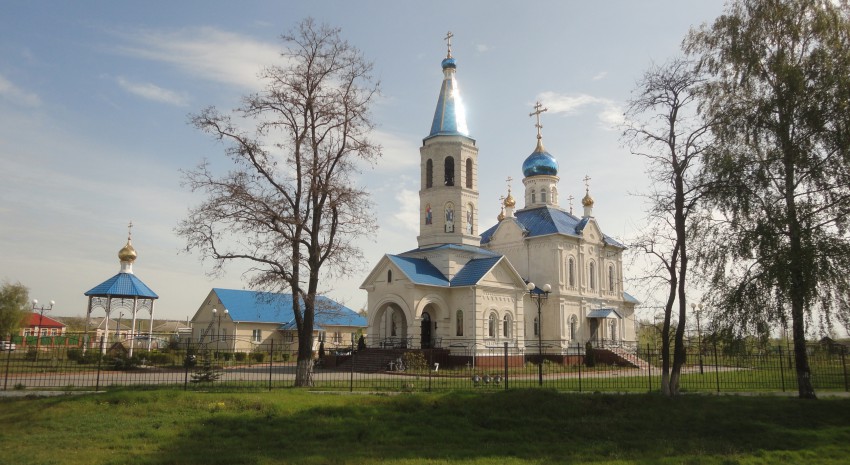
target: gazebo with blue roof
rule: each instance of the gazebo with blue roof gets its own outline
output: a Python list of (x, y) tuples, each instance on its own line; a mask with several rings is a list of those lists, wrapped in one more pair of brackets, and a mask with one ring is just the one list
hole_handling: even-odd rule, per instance
[[(105, 344), (109, 338), (109, 321), (112, 311), (117, 308), (122, 308), (128, 310), (132, 313), (131, 340), (129, 351), (131, 357), (137, 340), (136, 325), (138, 312), (143, 309), (148, 311), (150, 319), (148, 328), (147, 349), (150, 349), (152, 339), (151, 335), (154, 311), (154, 301), (160, 297), (139, 279), (133, 272), (133, 264), (137, 257), (137, 253), (131, 244), (131, 233), (128, 232), (127, 244), (118, 253), (121, 269), (117, 274), (84, 293), (88, 298), (85, 335), (86, 347), (91, 345), (88, 341), (88, 331), (90, 324), (92, 311), (97, 308), (102, 308), (106, 315), (106, 331), (105, 338), (97, 342), (102, 352), (106, 349)], [(132, 223), (127, 227), (131, 231)], [(116, 328), (116, 334), (120, 328)]]

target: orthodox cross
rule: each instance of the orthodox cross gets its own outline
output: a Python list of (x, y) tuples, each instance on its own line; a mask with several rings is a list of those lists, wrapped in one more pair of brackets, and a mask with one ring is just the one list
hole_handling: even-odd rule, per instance
[(586, 192), (589, 192), (589, 182), (591, 179), (590, 177), (586, 175), (583, 179), (586, 188)]
[(571, 194), (568, 198), (570, 213), (571, 214), (573, 214), (573, 204), (574, 196), (572, 195)]
[(449, 31), (444, 39), (445, 40), (447, 41), (447, 46), (448, 50), (447, 54), (447, 58), (451, 58), (452, 57), (451, 52), (451, 40), (453, 36), (453, 32)]
[(541, 103), (537, 101), (534, 107), (535, 111), (529, 114), (529, 116), (536, 116), (536, 122), (535, 126), (537, 129), (537, 138), (540, 139), (542, 138), (541, 134), (541, 130), (543, 126), (540, 123), (540, 114), (544, 112), (548, 111), (548, 108), (544, 108)]
[(131, 220), (128, 224), (128, 242), (131, 238), (131, 236), (133, 224)]

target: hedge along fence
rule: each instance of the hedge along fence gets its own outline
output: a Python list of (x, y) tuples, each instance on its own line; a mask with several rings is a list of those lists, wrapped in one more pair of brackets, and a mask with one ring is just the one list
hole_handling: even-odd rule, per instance
[[(358, 348), (336, 348), (316, 363), (313, 373), (313, 388), (326, 390), (415, 391), (529, 388), (538, 387), (580, 392), (638, 392), (657, 391), (660, 386), (660, 353), (650, 347), (637, 351), (636, 356), (647, 363), (643, 368), (601, 362), (611, 357), (597, 357), (593, 367), (586, 366), (587, 359), (581, 356), (545, 357), (541, 364), (535, 347), (518, 348), (505, 346), (474, 351), (435, 349), (431, 350)], [(0, 353), (4, 389), (98, 389), (111, 386), (180, 386), (186, 389), (271, 389), (293, 387), (295, 378), (295, 359), (288, 346), (272, 342), (250, 352), (234, 352), (186, 340), (157, 344), (158, 349), (135, 348), (131, 357), (123, 344), (109, 344), (103, 339), (93, 343), (93, 347), (54, 345), (16, 347)], [(682, 391), (688, 392), (796, 391), (796, 376), (793, 353), (781, 346), (738, 352), (716, 345), (703, 344), (702, 349), (691, 347), (680, 383)], [(810, 356), (812, 380), (816, 390), (848, 391), (847, 350), (812, 346)]]

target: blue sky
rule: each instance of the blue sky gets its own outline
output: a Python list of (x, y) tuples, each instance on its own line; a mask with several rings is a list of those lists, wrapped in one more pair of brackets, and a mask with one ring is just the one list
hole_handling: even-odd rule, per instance
[(133, 242), (139, 254), (134, 273), (160, 295), (156, 316), (183, 319), (192, 316), (212, 287), (244, 288), (243, 266), (233, 265), (222, 276), (210, 277), (196, 255), (179, 252), (185, 244), (172, 231), (189, 206), (200, 201), (180, 185), (179, 169), (190, 169), (204, 158), (226, 168), (221, 146), (188, 124), (188, 115), (212, 104), (226, 111), (238, 105), (240, 97), (262, 86), (256, 74), (265, 65), (279, 63), (280, 35), (308, 16), (342, 29), (342, 35), (372, 60), (383, 91), (373, 108), (377, 141), (384, 146), (384, 158), (375, 169), (363, 172), (361, 181), (372, 193), (380, 230), (362, 243), (366, 256), (363, 274), (325, 285), (328, 295), (357, 310), (366, 304), (366, 293), (357, 288), (381, 255), (416, 248), (419, 146), (429, 130), (442, 77), (440, 62), (445, 55), (444, 35), (452, 30), (459, 86), (466, 106), (469, 129), (479, 148), (480, 231), (495, 223), (508, 175), (513, 177), (513, 192), (522, 192), (520, 164), (535, 148), (536, 132), (530, 113), (537, 98), (550, 109), (542, 118), (545, 147), (560, 161), (560, 204), (567, 208), (567, 196), (583, 196), (583, 176), (590, 175), (595, 217), (608, 235), (626, 240), (644, 216), (642, 200), (632, 195), (645, 188), (643, 161), (622, 146), (616, 124), (636, 81), (652, 62), (662, 62), (675, 54), (689, 28), (714, 19), (722, 10), (722, 1), (650, 1), (521, 1), (499, 2), (471, 1), (159, 2), (5, 2), (0, 20), (0, 269), (0, 279), (27, 285), (33, 298), (57, 301), (56, 315), (83, 315), (87, 304), (83, 293), (119, 271), (117, 252), (125, 243), (128, 221), (134, 221)]

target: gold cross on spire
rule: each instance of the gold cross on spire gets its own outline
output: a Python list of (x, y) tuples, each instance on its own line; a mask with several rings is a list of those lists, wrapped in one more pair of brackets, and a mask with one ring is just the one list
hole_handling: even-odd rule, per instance
[(535, 111), (529, 114), (529, 116), (536, 116), (536, 122), (535, 126), (537, 129), (537, 139), (539, 140), (542, 138), (541, 133), (542, 126), (540, 122), (540, 114), (544, 112), (548, 111), (548, 108), (544, 108), (538, 100), (534, 106)]
[(444, 39), (445, 40), (447, 41), (447, 58), (452, 58), (451, 49), (451, 40), (453, 36), (453, 32), (449, 31)]
[(128, 224), (128, 242), (131, 238), (133, 224), (131, 220)]

